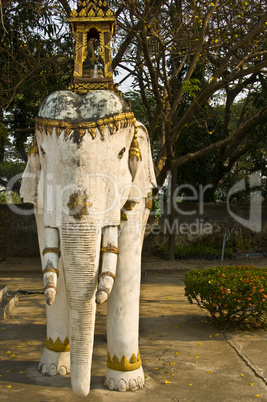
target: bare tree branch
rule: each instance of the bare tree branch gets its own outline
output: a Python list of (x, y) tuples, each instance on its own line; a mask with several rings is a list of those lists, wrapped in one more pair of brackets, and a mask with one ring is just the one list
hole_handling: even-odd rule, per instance
[(237, 138), (242, 134), (243, 137), (255, 123), (267, 116), (267, 106), (262, 108), (258, 113), (245, 123), (239, 127), (234, 133), (227, 138), (216, 143), (212, 144), (207, 147), (200, 150), (194, 153), (189, 153), (186, 155), (180, 157), (176, 160), (172, 162), (172, 166), (178, 167), (185, 163), (198, 159), (215, 151), (219, 149), (223, 146), (225, 146), (233, 142), (233, 140)]
[(63, 7), (66, 12), (67, 16), (69, 17), (71, 13), (72, 10), (71, 9), (69, 4), (67, 0), (58, 0), (58, 1)]

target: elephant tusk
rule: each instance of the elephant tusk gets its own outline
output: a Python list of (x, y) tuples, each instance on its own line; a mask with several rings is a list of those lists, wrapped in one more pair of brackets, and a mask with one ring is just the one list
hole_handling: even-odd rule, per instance
[(55, 297), (57, 293), (57, 288), (54, 286), (49, 284), (49, 285), (44, 288), (44, 293), (46, 297), (46, 301), (49, 306), (51, 306), (55, 300)]
[(114, 283), (116, 278), (117, 257), (119, 253), (118, 244), (118, 227), (105, 227), (103, 235), (103, 246), (101, 250), (102, 252), (102, 271), (99, 277), (100, 280), (96, 295), (96, 303), (100, 304), (104, 302), (108, 299)]
[[(51, 275), (48, 279), (48, 283), (46, 279), (47, 286), (44, 289), (44, 293), (46, 297), (46, 300), (47, 304), (51, 306), (55, 300), (55, 297), (57, 293), (57, 289), (56, 286), (53, 285), (54, 281), (54, 277), (51, 284)], [(55, 273), (58, 279), (59, 273), (58, 269), (52, 267), (48, 267), (43, 270), (43, 276), (48, 273)]]
[(97, 291), (97, 297), (96, 295), (97, 304), (100, 304), (104, 302), (109, 298), (110, 294), (110, 290), (108, 288), (104, 287), (99, 287)]
[(45, 227), (45, 247), (43, 251), (43, 268), (44, 292), (46, 298), (46, 302), (50, 307), (55, 300), (57, 292), (57, 279), (59, 275), (58, 266), (58, 260), (60, 256), (59, 243), (59, 233), (57, 228), (51, 228)]

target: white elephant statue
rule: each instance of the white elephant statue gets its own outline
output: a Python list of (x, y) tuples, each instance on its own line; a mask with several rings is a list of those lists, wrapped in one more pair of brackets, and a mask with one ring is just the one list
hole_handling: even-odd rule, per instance
[(71, 373), (72, 388), (75, 394), (85, 396), (89, 393), (90, 385), (96, 304), (107, 300), (107, 332), (108, 350), (107, 367), (105, 383), (109, 389), (122, 391), (136, 389), (144, 384), (144, 375), (138, 346), (140, 281), (141, 271), (141, 253), (145, 226), (149, 213), (148, 194), (156, 184), (148, 134), (144, 126), (136, 121), (127, 102), (120, 96), (108, 90), (98, 90), (83, 96), (67, 91), (58, 91), (48, 96), (43, 102), (36, 120), (36, 135), (22, 179), (21, 195), (25, 202), (34, 203), (42, 265), (47, 315), (47, 336), (44, 350), (39, 365), (39, 370), (50, 375)]

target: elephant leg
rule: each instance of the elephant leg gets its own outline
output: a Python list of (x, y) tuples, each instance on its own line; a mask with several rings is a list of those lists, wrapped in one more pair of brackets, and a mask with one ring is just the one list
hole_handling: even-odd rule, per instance
[(140, 291), (141, 269), (141, 255), (143, 240), (144, 227), (148, 215), (145, 211), (144, 199), (138, 204), (136, 204), (132, 211), (127, 211), (127, 221), (123, 221), (121, 225), (121, 232), (119, 238), (119, 245), (120, 253), (118, 257), (118, 262), (116, 279), (107, 306), (107, 328), (108, 354), (105, 384), (110, 390), (117, 390), (121, 391), (134, 390), (143, 386), (144, 382), (144, 375), (140, 356), (138, 343), (139, 333), (139, 307)]
[(38, 368), (43, 374), (56, 375), (56, 374), (63, 375), (70, 373), (70, 341), (69, 316), (68, 301), (66, 291), (63, 271), (61, 261), (58, 263), (59, 275), (57, 283), (57, 289), (58, 293), (52, 306), (46, 304), (47, 324), (47, 334), (45, 342), (45, 347)]
[[(53, 304), (50, 306), (46, 304), (47, 324), (47, 333), (45, 343), (45, 348), (41, 357), (38, 368), (43, 374), (56, 375), (56, 374), (63, 375), (70, 373), (70, 349), (69, 340), (70, 336), (69, 321), (69, 313), (67, 297), (65, 282), (61, 259), (59, 259), (58, 266), (59, 276), (57, 282), (57, 295)], [(43, 215), (39, 213), (36, 213), (36, 219), (40, 251), (43, 264), (43, 257), (42, 252), (44, 248), (44, 234), (45, 232), (43, 220)]]

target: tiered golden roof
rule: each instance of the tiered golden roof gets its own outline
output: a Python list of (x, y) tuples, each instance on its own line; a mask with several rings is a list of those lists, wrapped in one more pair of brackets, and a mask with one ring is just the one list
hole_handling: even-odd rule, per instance
[(113, 14), (109, 8), (108, 0), (107, 2), (106, 0), (100, 1), (93, 0), (91, 1), (78, 1), (77, 13), (81, 16), (84, 16), (85, 13), (88, 16), (103, 16), (102, 14), (106, 15), (107, 12), (109, 14), (106, 16), (110, 16)]
[(92, 1), (78, 1), (78, 5), (77, 10), (73, 10), (70, 17), (74, 18), (81, 17), (81, 18), (86, 17), (110, 17), (114, 16), (113, 12), (110, 10), (109, 6), (108, 1), (104, 0), (105, 1), (90, 0)]

